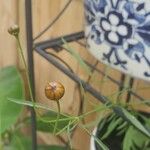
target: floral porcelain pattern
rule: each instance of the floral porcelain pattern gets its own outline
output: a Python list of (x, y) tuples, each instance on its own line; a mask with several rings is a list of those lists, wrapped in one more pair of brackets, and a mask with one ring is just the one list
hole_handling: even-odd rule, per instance
[(150, 0), (85, 0), (85, 7), (86, 27), (85, 34), (89, 51), (98, 59), (102, 61), (103, 63), (108, 64), (117, 69), (123, 72), (145, 80), (150, 80)]

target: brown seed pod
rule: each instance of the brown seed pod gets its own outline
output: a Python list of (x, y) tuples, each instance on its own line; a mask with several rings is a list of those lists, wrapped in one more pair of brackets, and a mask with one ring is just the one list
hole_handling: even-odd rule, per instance
[(50, 82), (46, 85), (45, 90), (45, 94), (48, 99), (52, 100), (57, 101), (62, 98), (65, 92), (65, 88), (64, 87), (61, 83), (57, 82)]

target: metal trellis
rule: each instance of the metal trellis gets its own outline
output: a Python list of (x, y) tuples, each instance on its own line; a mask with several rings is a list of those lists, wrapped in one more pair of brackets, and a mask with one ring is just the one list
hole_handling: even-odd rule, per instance
[[(39, 33), (37, 37), (33, 39), (32, 28), (32, 5), (31, 0), (25, 0), (26, 20), (27, 43), (28, 61), (30, 79), (32, 83), (32, 89), (34, 96), (34, 66), (33, 53), (33, 49), (41, 56), (51, 63), (52, 64), (67, 76), (71, 79), (78, 84), (82, 84), (85, 90), (86, 91), (93, 95), (95, 98), (103, 103), (110, 105), (112, 103), (103, 95), (93, 87), (86, 81), (82, 79), (76, 74), (66, 67), (57, 59), (52, 55), (49, 54), (46, 50), (50, 48), (54, 51), (58, 53), (60, 53), (58, 52), (66, 49), (62, 46), (64, 44), (62, 40), (63, 39), (67, 42), (69, 43), (74, 42), (81, 45), (81, 46), (85, 47), (85, 43), (80, 42), (80, 40), (84, 39), (84, 32), (82, 31), (63, 36), (48, 40), (36, 43), (34, 41), (39, 37), (45, 32), (52, 26), (54, 22), (56, 22), (63, 13), (67, 8), (71, 2), (73, 0), (69, 0), (62, 11), (58, 14), (59, 16), (52, 22), (46, 28), (43, 32)], [(107, 75), (106, 74), (103, 70), (101, 70), (94, 65), (91, 64), (85, 60), (83, 61), (93, 70), (97, 72), (103, 76), (106, 76), (109, 81), (110, 79), (110, 81), (118, 86), (118, 90), (120, 91), (123, 89), (123, 85), (125, 77), (123, 73), (120, 81), (119, 81), (115, 79), (111, 76)], [(37, 150), (37, 145), (36, 124), (36, 117), (35, 113), (33, 109), (31, 109), (32, 127), (32, 136), (33, 144), (32, 148), (33, 150)], [(127, 97), (126, 101), (129, 101), (131, 96), (133, 96), (140, 100), (144, 100), (145, 99), (136, 93), (134, 91), (130, 90), (127, 95)], [(114, 111), (119, 115), (124, 118), (127, 119), (121, 112), (121, 111), (118, 107), (114, 107)], [(133, 85), (134, 80), (132, 77), (130, 80), (130, 87), (134, 86)]]

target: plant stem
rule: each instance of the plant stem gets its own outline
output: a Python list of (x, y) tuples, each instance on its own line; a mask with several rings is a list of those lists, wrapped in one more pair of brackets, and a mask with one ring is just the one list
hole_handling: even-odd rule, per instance
[(79, 125), (79, 128), (83, 129), (87, 134), (93, 137), (95, 142), (100, 146), (102, 150), (111, 150), (100, 140), (102, 139), (99, 139), (92, 133), (86, 128), (81, 125)]
[(113, 104), (108, 106), (105, 105), (98, 107), (97, 108), (90, 111), (79, 116), (79, 119), (81, 119), (87, 116), (97, 112), (100, 111), (104, 110), (109, 109), (113, 106)]
[(22, 59), (25, 69), (25, 71), (27, 79), (29, 90), (30, 97), (32, 102), (34, 102), (33, 94), (32, 91), (31, 84), (29, 76), (29, 73), (25, 58), (24, 56), (22, 47), (20, 41), (18, 34), (17, 36), (15, 36), (17, 40), (18, 45), (18, 49)]
[(60, 105), (59, 100), (55, 103), (57, 103), (57, 106), (58, 110), (56, 122), (54, 128), (53, 134), (55, 134), (57, 129), (58, 123), (58, 121), (60, 117)]

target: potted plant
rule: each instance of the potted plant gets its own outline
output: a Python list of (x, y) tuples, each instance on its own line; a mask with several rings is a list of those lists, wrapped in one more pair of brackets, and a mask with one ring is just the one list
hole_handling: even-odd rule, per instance
[[(146, 134), (142, 133), (139, 129), (135, 127), (130, 123), (129, 123), (121, 118), (117, 115), (113, 113), (110, 113), (102, 119), (101, 120), (93, 132), (93, 134), (105, 144), (109, 149), (114, 150), (139, 150), (143, 149), (144, 150), (148, 150), (150, 147), (150, 139)], [(150, 118), (149, 120), (150, 114), (148, 113), (147, 113), (132, 111), (132, 112), (137, 119), (142, 122), (146, 129), (150, 130)], [(102, 147), (96, 142), (95, 141), (93, 136), (91, 139), (91, 150), (102, 150)]]
[[(104, 108), (108, 108), (115, 111), (115, 113), (112, 113), (102, 120), (95, 131), (94, 140), (90, 140), (92, 141), (96, 141), (101, 148), (105, 150), (107, 150), (107, 144), (109, 144), (110, 143), (105, 143), (102, 138), (106, 139), (107, 138), (108, 138), (115, 129), (117, 127), (121, 130), (119, 133), (125, 132), (124, 128), (126, 129), (128, 127), (128, 123), (125, 122), (124, 119), (134, 126), (135, 127), (139, 129), (139, 131), (149, 136), (150, 134), (145, 127), (146, 126), (147, 128), (147, 123), (143, 126), (136, 118), (137, 117), (133, 117), (132, 112), (129, 108), (126, 109), (123, 107), (119, 105), (112, 104), (111, 102), (107, 103), (103, 106), (102, 107), (98, 105), (95, 109), (88, 112), (82, 113), (76, 116), (69, 115), (67, 114), (63, 114), (60, 110), (60, 106), (59, 101), (64, 94), (65, 90), (62, 84), (61, 84), (57, 82), (51, 82), (46, 85), (45, 90), (45, 94), (48, 99), (57, 102), (58, 110), (58, 112), (56, 112), (48, 107), (48, 106), (41, 103), (35, 102), (34, 101), (32, 95), (32, 90), (30, 94), (31, 101), (25, 99), (21, 93), (20, 97), (17, 96), (12, 94), (10, 95), (9, 96), (6, 90), (5, 101), (13, 105), (14, 103), (15, 107), (23, 105), (31, 107), (36, 111), (37, 117), (37, 130), (43, 132), (50, 133), (56, 136), (60, 135), (62, 133), (66, 132), (68, 137), (68, 140), (63, 147), (61, 146), (57, 146), (57, 149), (65, 149), (72, 150), (71, 139), (73, 131), (77, 128), (75, 127), (79, 127), (85, 131), (90, 135), (92, 135), (91, 134), (87, 129), (85, 125), (80, 122), (87, 116)], [(17, 136), (17, 137), (21, 137), (20, 134), (15, 133), (15, 136), (12, 136), (12, 133), (8, 131), (10, 130), (7, 127), (5, 131), (5, 129), (3, 130), (4, 136), (2, 136), (2, 141), (4, 141), (1, 146), (8, 148), (13, 148), (11, 147), (12, 145), (15, 150), (17, 149), (21, 149), (16, 143), (17, 141), (13, 139)], [(10, 33), (15, 36), (19, 45), (19, 49), (26, 69), (26, 74), (28, 79), (29, 79), (28, 74), (28, 69), (26, 68), (26, 64), (22, 51), (21, 45), (19, 39), (19, 29), (20, 28), (16, 27), (9, 31)], [(27, 139), (26, 139), (22, 141), (21, 142), (25, 148), (26, 149), (30, 149), (25, 147), (31, 145), (31, 140)], [(54, 148), (54, 146), (48, 145), (37, 145), (39, 149), (41, 149), (40, 148), (45, 150)], [(104, 130), (106, 132), (98, 138), (95, 136), (99, 135), (99, 130), (101, 127), (100, 134), (102, 130), (103, 131), (103, 127), (107, 127), (107, 125), (109, 130)], [(14, 124), (16, 120), (16, 118), (10, 123), (10, 127), (13, 123), (13, 130), (9, 131), (19, 131), (15, 128), (18, 123)], [(5, 90), (9, 87), (8, 80), (10, 77), (9, 71), (8, 70), (8, 75), (6, 81)], [(29, 119), (29, 118), (26, 118), (24, 123), (30, 124)], [(45, 110), (43, 114), (39, 113), (39, 109)], [(16, 91), (18, 91), (24, 87), (16, 87)], [(5, 79), (5, 75), (3, 75), (3, 69), (2, 72), (2, 80)], [(7, 147), (7, 139), (10, 139), (9, 143), (9, 147)], [(28, 80), (29, 91), (30, 89), (30, 81)], [(75, 54), (76, 57), (81, 61), (78, 56), (79, 55)], [(2, 85), (0, 88), (0, 90), (4, 90)], [(116, 115), (118, 111), (120, 116)], [(6, 104), (5, 109), (8, 108)], [(9, 109), (13, 112), (15, 110)], [(14, 78), (16, 79), (16, 73)], [(104, 123), (104, 126), (100, 125)], [(81, 84), (81, 89), (82, 87), (82, 82)], [(145, 121), (144, 117), (140, 117), (144, 119)], [(111, 121), (112, 123), (114, 125), (111, 125)], [(14, 85), (11, 83), (10, 81), (11, 85)], [(7, 117), (5, 117), (6, 119), (7, 121)], [(14, 81), (13, 77), (12, 80)], [(111, 120), (108, 122), (106, 121)], [(44, 88), (43, 91), (44, 93)], [(3, 125), (5, 128), (4, 124)], [(6, 138), (6, 143), (5, 141)]]
[(133, 0), (84, 0), (85, 4), (85, 18), (86, 22), (85, 27), (85, 35), (88, 49), (92, 55), (94, 55), (97, 59), (106, 64), (118, 70), (136, 77), (146, 80), (150, 81), (150, 73), (149, 69), (150, 65), (150, 55), (149, 50), (150, 42), (150, 38), (149, 28), (150, 16), (149, 18), (150, 8), (150, 1), (144, 0), (139, 1)]
[[(145, 80), (150, 82), (150, 74), (149, 70), (150, 64), (150, 53), (146, 53), (149, 51), (149, 33), (148, 33), (150, 18), (149, 20), (150, 6), (150, 2), (145, 0), (140, 1), (132, 0), (84, 0), (85, 12), (85, 34), (87, 45), (89, 52), (101, 62), (110, 66), (122, 72)], [(147, 134), (144, 130), (146, 129), (148, 133), (150, 129), (149, 118), (148, 113), (144, 114), (128, 107), (128, 105), (124, 107), (118, 103), (116, 107), (120, 109), (118, 114), (111, 113), (105, 117), (100, 121), (98, 125), (93, 132), (93, 135), (91, 139), (91, 150), (95, 150), (106, 149), (104, 147), (94, 143), (98, 143), (96, 139), (99, 139), (109, 147), (107, 148), (113, 150), (117, 150), (144, 149), (150, 149), (149, 140), (149, 133)], [(120, 118), (120, 114), (122, 114), (124, 119)]]

